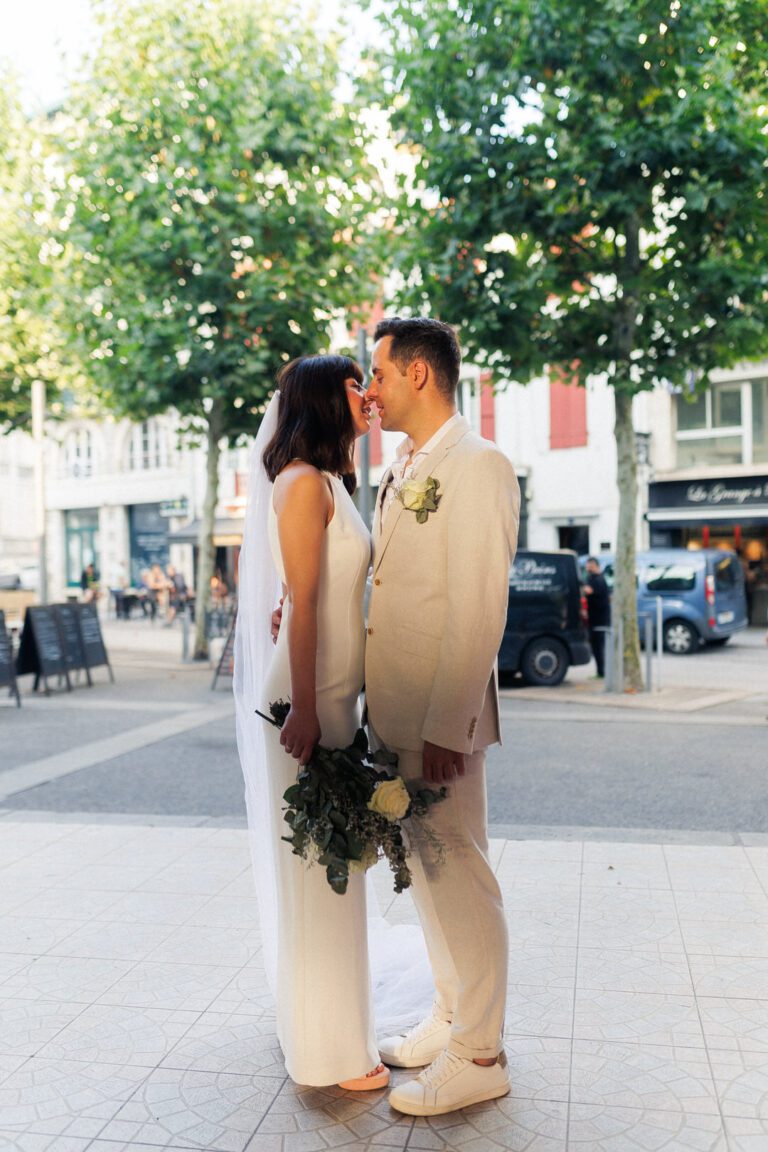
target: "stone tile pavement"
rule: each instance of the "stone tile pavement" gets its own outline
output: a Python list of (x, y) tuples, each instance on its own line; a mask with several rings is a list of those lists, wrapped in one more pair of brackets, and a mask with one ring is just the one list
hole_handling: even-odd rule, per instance
[[(151, 1152), (160, 1148), (217, 1152), (309, 1152), (335, 1148), (513, 1152), (765, 1152), (768, 1147), (768, 846), (494, 840), (493, 857), (504, 891), (512, 944), (506, 1041), (514, 1085), (510, 1097), (448, 1116), (413, 1121), (389, 1110), (384, 1092), (361, 1095), (296, 1086), (286, 1077), (260, 960), (261, 947), (244, 830), (212, 826), (23, 818), (11, 813), (0, 819), (0, 1149), (4, 1152)], [(415, 919), (408, 895), (390, 899), (386, 872), (376, 882), (392, 923)]]

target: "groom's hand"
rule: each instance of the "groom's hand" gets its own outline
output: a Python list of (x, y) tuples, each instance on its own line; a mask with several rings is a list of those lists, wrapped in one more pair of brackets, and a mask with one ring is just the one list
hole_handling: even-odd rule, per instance
[(463, 776), (465, 772), (465, 757), (464, 753), (442, 747), (425, 740), (423, 748), (423, 776), (425, 781), (439, 785), (449, 782), (456, 776)]

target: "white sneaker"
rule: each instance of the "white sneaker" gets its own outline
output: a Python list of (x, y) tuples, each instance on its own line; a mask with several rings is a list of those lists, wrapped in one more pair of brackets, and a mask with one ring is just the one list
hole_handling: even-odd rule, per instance
[(421, 1116), (439, 1115), (461, 1109), (476, 1103), (504, 1096), (511, 1090), (506, 1054), (502, 1051), (495, 1065), (480, 1066), (445, 1049), (417, 1078), (394, 1089), (389, 1096), (389, 1104), (395, 1109), (408, 1115)]
[(398, 1067), (410, 1068), (430, 1064), (447, 1046), (450, 1039), (451, 1023), (440, 1020), (432, 1014), (404, 1034), (388, 1038), (379, 1043), (379, 1050), (381, 1058), (386, 1064)]

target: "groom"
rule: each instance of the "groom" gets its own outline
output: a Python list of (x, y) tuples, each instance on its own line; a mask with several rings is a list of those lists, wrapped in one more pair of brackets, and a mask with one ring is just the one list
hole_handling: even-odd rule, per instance
[(382, 429), (402, 431), (407, 436), (394, 466), (383, 477), (375, 512), (373, 581), (366, 652), (366, 698), (373, 738), (397, 753), (403, 778), (449, 785), (448, 800), (430, 810), (430, 824), (448, 849), (443, 863), (435, 863), (428, 843), (413, 842), (413, 894), (425, 935), (437, 994), (431, 1015), (406, 1034), (380, 1044), (382, 1060), (399, 1067), (428, 1066), (415, 1078), (391, 1091), (392, 1107), (411, 1115), (437, 1115), (507, 1094), (511, 1088), (502, 1038), (507, 976), (507, 934), (500, 890), (488, 859), (484, 748), (501, 740), (495, 662), (505, 625), (509, 570), (515, 553), (519, 513), (519, 487), (510, 461), (491, 443), (476, 436), (456, 408), (461, 356), (454, 329), (435, 320), (390, 318), (377, 325), (368, 398), (378, 406)]

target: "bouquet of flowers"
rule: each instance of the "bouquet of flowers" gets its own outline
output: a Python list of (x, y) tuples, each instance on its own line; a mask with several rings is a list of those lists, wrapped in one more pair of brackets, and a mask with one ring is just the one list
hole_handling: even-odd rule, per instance
[[(385, 856), (394, 875), (394, 890), (399, 893), (411, 885), (412, 877), (407, 861), (409, 850), (404, 841), (401, 821), (408, 817), (422, 822), (419, 832), (429, 843), (438, 861), (444, 859), (445, 847), (425, 820), (431, 806), (447, 797), (447, 788), (409, 787), (395, 771), (397, 756), (384, 749), (371, 752), (365, 731), (361, 727), (350, 746), (340, 749), (328, 749), (318, 744), (309, 763), (300, 767), (296, 781), (283, 795), (288, 806), (283, 817), (292, 832), (281, 838), (291, 844), (295, 856), (325, 866), (328, 883), (339, 895), (346, 892), (350, 874), (366, 870)], [(270, 704), (270, 717), (256, 710), (258, 715), (277, 728), (282, 728), (291, 705), (280, 699)]]

